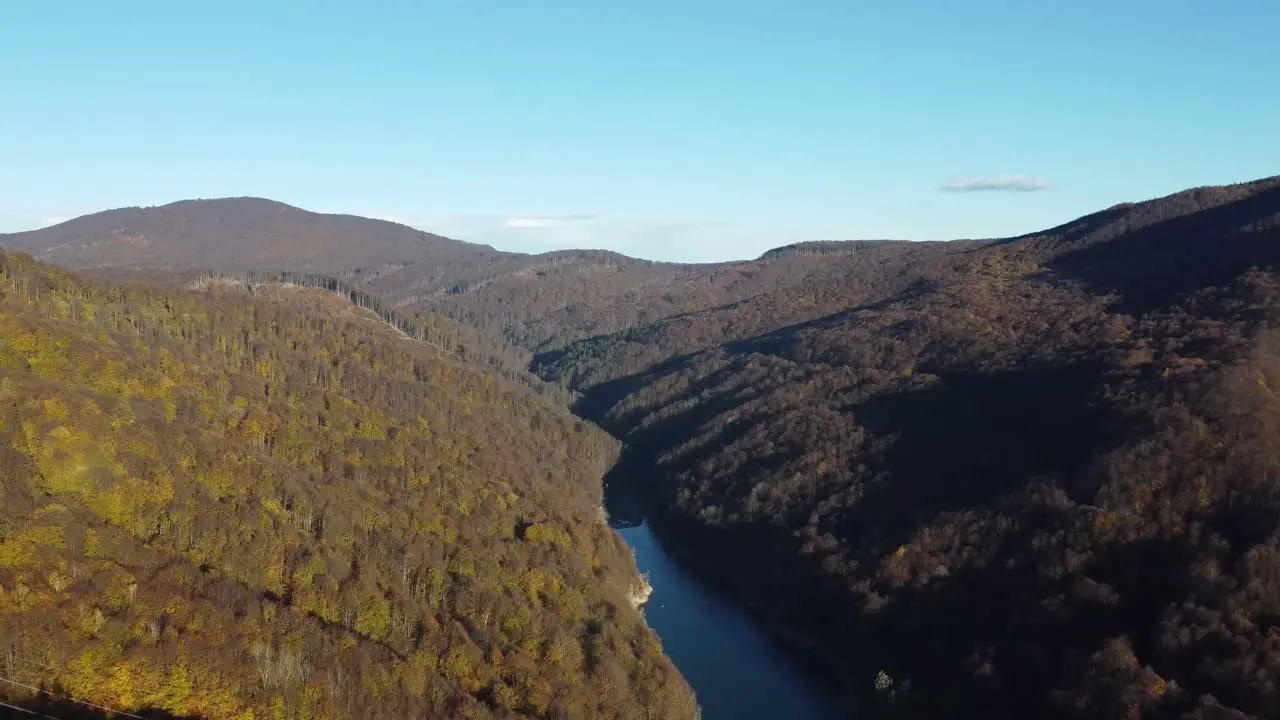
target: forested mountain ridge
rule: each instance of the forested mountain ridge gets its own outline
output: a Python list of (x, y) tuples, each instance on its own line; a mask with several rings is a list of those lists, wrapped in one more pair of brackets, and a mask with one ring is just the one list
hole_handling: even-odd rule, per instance
[[(494, 334), (533, 347), (561, 333), (568, 304), (623, 294), (689, 275), (690, 267), (643, 261), (604, 251), (572, 250), (535, 255), (497, 251), (490, 247), (453, 240), (392, 222), (354, 216), (311, 212), (270, 200), (248, 197), (181, 201), (157, 207), (122, 208), (91, 214), (46, 228), (0, 236), (0, 245), (72, 269), (99, 268), (313, 273), (331, 275), (348, 284), (374, 292), (393, 306), (469, 320), (472, 325), (488, 329), (471, 300), (485, 313), (497, 309), (506, 322), (493, 325)], [(555, 291), (518, 299), (516, 308), (508, 305), (510, 293), (527, 293), (531, 277), (541, 288), (564, 281)], [(621, 328), (581, 319), (585, 335)], [(507, 317), (517, 308), (529, 317)]]
[(483, 329), (439, 315), (418, 312), (410, 308), (400, 308), (384, 298), (332, 275), (306, 272), (277, 271), (170, 269), (106, 267), (79, 270), (81, 276), (111, 283), (147, 284), (164, 289), (180, 284), (196, 288), (212, 283), (226, 287), (235, 286), (251, 294), (260, 287), (276, 295), (283, 287), (301, 287), (325, 291), (328, 296), (308, 295), (323, 302), (338, 300), (343, 312), (350, 313), (353, 309), (343, 307), (347, 302), (363, 313), (378, 319), (408, 338), (421, 342), (460, 361), (500, 376), (550, 398), (566, 406), (576, 395), (561, 385), (548, 383), (530, 371), (532, 352)]
[[(764, 256), (758, 260), (700, 265), (672, 265), (634, 261), (609, 265), (566, 265), (500, 278), (468, 292), (448, 294), (417, 302), (414, 306), (501, 334), (510, 342), (527, 348), (538, 354), (555, 353), (577, 340), (587, 340), (741, 303), (760, 294), (794, 289), (802, 296), (805, 288), (831, 282), (835, 271), (826, 252), (795, 252)], [(848, 243), (849, 250), (837, 253), (842, 256), (859, 254), (873, 244)]]
[[(734, 270), (754, 280), (739, 300), (627, 327), (618, 332), (588, 338), (557, 351), (540, 353), (533, 366), (542, 374), (581, 388), (634, 373), (666, 359), (890, 300), (922, 296), (973, 273), (976, 259), (989, 267), (983, 272), (999, 274), (998, 284), (1049, 271), (1063, 273), (1087, 261), (1091, 267), (1076, 271), (1082, 281), (1102, 280), (1102, 274), (1126, 273), (1130, 298), (1142, 293), (1168, 291), (1142, 285), (1151, 281), (1175, 282), (1193, 277), (1168, 266), (1172, 263), (1203, 264), (1206, 269), (1221, 266), (1228, 275), (1239, 270), (1230, 263), (1248, 262), (1249, 256), (1214, 246), (1210, 240), (1239, 231), (1264, 230), (1275, 225), (1274, 193), (1280, 177), (1231, 186), (1198, 188), (1148, 202), (1124, 204), (1041, 232), (1011, 239), (934, 242), (887, 241), (802, 243), (772, 250), (755, 263), (736, 266)], [(1098, 246), (1051, 267), (1056, 257)], [(1149, 227), (1175, 221), (1179, 225), (1144, 234)], [(1163, 246), (1170, 234), (1180, 242)], [(1125, 235), (1124, 242), (1110, 242)]]
[(464, 243), (390, 222), (347, 215), (315, 213), (269, 200), (248, 197), (210, 200), (186, 200), (156, 207), (120, 208), (87, 215), (38, 230), (0, 235), (0, 245), (69, 268), (102, 267), (137, 268), (193, 268), (227, 270), (277, 270), (333, 272), (427, 258), (449, 265), (461, 261), (471, 265), (484, 258), (502, 256), (491, 248)]
[(248, 296), (242, 288), (165, 289), (87, 281), (21, 255), (0, 253), (0, 662), (4, 677), (119, 710), (151, 708), (199, 717), (543, 717), (692, 718), (693, 697), (628, 597), (639, 577), (623, 542), (602, 521), (600, 476), (617, 455), (616, 442), (543, 398), (411, 341), (328, 293), (296, 287)]
[(544, 377), (566, 379), (585, 394), (578, 407), (629, 444), (653, 500), (651, 511), (671, 546), (753, 606), (764, 621), (813, 652), (886, 714), (907, 717), (1268, 718), (1280, 704), (1280, 397), (1280, 178), (1221, 188), (1203, 188), (1105, 211), (1045, 232), (1006, 240), (918, 245), (887, 243), (850, 256), (827, 256), (830, 280), (782, 290), (577, 343), (538, 358)]
[(566, 250), (529, 256), (451, 240), (391, 222), (350, 216), (315, 213), (256, 197), (182, 201), (158, 207), (117, 209), (89, 215), (39, 230), (0, 236), (0, 246), (32, 254), (42, 260), (75, 269), (249, 272), (288, 272), (326, 275), (382, 298), (389, 308), (447, 317), (484, 331), (489, 336), (535, 352), (554, 351), (576, 340), (607, 334), (674, 316), (739, 302), (761, 292), (804, 285), (811, 273), (823, 271), (827, 255), (856, 252), (878, 243), (806, 243), (769, 253), (758, 260), (705, 265), (687, 265), (646, 261), (600, 250)]
[[(69, 268), (95, 268), (320, 273), (383, 298), (389, 307), (449, 317), (536, 353), (551, 353), (579, 340), (633, 330), (677, 316), (709, 311), (771, 293), (790, 292), (803, 297), (807, 288), (831, 286), (841, 274), (859, 281), (898, 272), (905, 263), (932, 262), (930, 252), (920, 256), (916, 243), (898, 241), (806, 242), (775, 248), (755, 260), (702, 265), (649, 262), (599, 250), (567, 250), (534, 255), (497, 251), (490, 247), (451, 240), (391, 222), (351, 216), (315, 213), (255, 197), (181, 201), (160, 207), (112, 209), (32, 232), (0, 234), (0, 246), (25, 252)], [(1272, 179), (1234, 186), (1198, 188), (1150, 203), (1126, 203), (1045, 232), (1009, 240), (1042, 256), (1052, 252), (1050, 245), (1098, 242), (1112, 235), (1219, 203), (1251, 188), (1276, 182)], [(784, 307), (790, 317), (814, 316), (824, 307), (837, 308), (848, 299), (838, 296), (805, 312)]]
[[(528, 370), (533, 356), (528, 350), (511, 344), (478, 328), (460, 323), (438, 315), (421, 314), (408, 309), (398, 309), (380, 297), (328, 276), (287, 272), (269, 273), (241, 271), (243, 272), (202, 273), (189, 283), (195, 287), (203, 287), (211, 283), (241, 287), (252, 294), (259, 289), (278, 295), (281, 288), (310, 288), (327, 292), (331, 296), (320, 300), (338, 300), (348, 302), (363, 315), (384, 323), (408, 339), (423, 343), (441, 353), (519, 384), (564, 404), (569, 404), (574, 395), (561, 386), (549, 384)], [(173, 273), (164, 273), (152, 279), (163, 283), (173, 281)]]
[(1280, 490), (1280, 407), (1272, 389), (1280, 386), (1280, 177), (1225, 187), (1198, 188), (1147, 202), (1122, 204), (1052, 229), (1009, 239), (948, 242), (804, 243), (771, 251), (757, 260), (706, 266), (664, 265), (591, 251), (531, 256), (504, 254), (440, 264), (417, 278), (410, 262), (334, 274), (384, 298), (391, 307), (441, 313), (532, 351), (539, 375), (583, 393), (575, 409), (624, 440), (667, 544), (747, 603), (774, 629), (819, 656), (875, 709), (903, 717), (1267, 718), (1280, 706)]

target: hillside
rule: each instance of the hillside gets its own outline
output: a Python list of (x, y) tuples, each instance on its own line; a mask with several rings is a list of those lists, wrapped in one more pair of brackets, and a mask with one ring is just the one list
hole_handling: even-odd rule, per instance
[(578, 409), (625, 440), (652, 502), (651, 513), (672, 548), (745, 601), (779, 634), (810, 650), (885, 713), (905, 717), (1264, 718), (1280, 707), (1280, 444), (1280, 274), (1280, 178), (1235, 186), (1198, 189), (1145, 203), (1120, 206), (1042, 233), (997, 241), (927, 244), (885, 243), (826, 258), (803, 284), (759, 293), (742, 302), (666, 319), (541, 355), (538, 370), (586, 393)]
[(48, 228), (0, 236), (0, 245), (69, 268), (100, 267), (196, 268), (234, 270), (282, 270), (330, 272), (416, 260), (469, 265), (500, 254), (490, 248), (458, 242), (390, 222), (352, 216), (314, 213), (276, 202), (254, 198), (233, 198), (212, 200), (188, 200), (157, 207), (116, 209), (77, 218)]
[(184, 284), (191, 287), (202, 287), (209, 284), (234, 285), (252, 294), (259, 288), (273, 290), (280, 286), (301, 287), (322, 291), (308, 296), (350, 313), (354, 310), (385, 323), (405, 338), (421, 342), (441, 355), (460, 361), (524, 386), (561, 404), (568, 405), (575, 396), (559, 384), (547, 383), (529, 371), (532, 353), (482, 329), (437, 315), (417, 312), (412, 309), (399, 309), (382, 297), (330, 275), (285, 271), (222, 271), (95, 268), (80, 271), (84, 276), (114, 282), (147, 284), (163, 288)]
[(256, 197), (182, 201), (158, 207), (112, 209), (39, 230), (0, 236), (0, 247), (32, 254), (38, 259), (74, 269), (183, 272), (289, 272), (328, 275), (348, 286), (376, 294), (392, 309), (447, 317), (483, 331), (487, 337), (533, 351), (557, 350), (572, 341), (615, 332), (672, 316), (739, 302), (757, 293), (805, 283), (809, 273), (822, 268), (825, 259), (813, 249), (768, 256), (755, 263), (688, 265), (648, 262), (605, 251), (573, 250), (533, 255), (506, 252), (444, 238), (390, 222), (350, 216), (315, 213)]
[[(717, 308), (728, 308), (764, 292), (801, 289), (831, 281), (831, 257), (818, 252), (800, 252), (767, 256), (756, 261), (700, 265), (671, 265), (624, 259), (608, 264), (594, 264), (582, 261), (560, 262), (557, 255), (533, 256), (540, 265), (523, 272), (496, 278), (464, 291), (396, 301), (501, 334), (507, 341), (539, 353), (555, 352), (572, 343)], [(852, 242), (840, 255), (847, 258), (873, 246)], [(389, 289), (382, 285), (370, 284), (371, 289), (382, 294)]]
[[(693, 697), (628, 597), (639, 577), (623, 542), (602, 521), (600, 477), (618, 454), (614, 440), (536, 395), (409, 339), (338, 296), (304, 287), (209, 283), (200, 291), (84, 280), (21, 255), (0, 253), (0, 612), (0, 665), (6, 678), (118, 710), (205, 717), (693, 718)], [(58, 706), (6, 685), (0, 698), (49, 710)]]
[(1151, 201), (1119, 205), (1045, 231), (1008, 239), (941, 243), (890, 242), (804, 243), (776, 249), (755, 260), (697, 267), (648, 263), (594, 250), (527, 256), (468, 247), (459, 261), (350, 266), (331, 275), (380, 298), (385, 308), (441, 314), (479, 329), (484, 348), (520, 347), (540, 377), (582, 393), (574, 409), (626, 442), (628, 450), (611, 481), (636, 483), (649, 499), (649, 515), (671, 549), (750, 606), (763, 624), (818, 658), (867, 701), (862, 711), (915, 718), (1269, 718), (1280, 705), (1280, 474), (1280, 407), (1272, 389), (1280, 386), (1280, 177), (1235, 186), (1199, 188)]
[[(627, 294), (652, 283), (669, 281), (688, 273), (682, 266), (650, 263), (603, 251), (569, 251), (539, 255), (499, 252), (490, 247), (456, 241), (391, 222), (346, 215), (316, 213), (257, 197), (182, 201), (156, 207), (121, 208), (88, 215), (40, 230), (0, 235), (0, 247), (34, 255), (37, 259), (73, 269), (102, 268), (137, 270), (252, 272), (284, 271), (331, 275), (350, 285), (372, 290), (394, 306), (473, 321), (496, 306), (505, 323), (495, 323), (492, 333), (534, 347), (569, 327), (561, 320), (567, 302)], [(564, 287), (524, 305), (519, 318), (504, 306), (510, 294), (526, 290), (525, 278), (543, 279), (548, 276), (565, 281)], [(620, 325), (601, 324), (589, 318), (578, 322), (586, 335), (619, 329)], [(472, 306), (473, 294), (492, 285), (493, 290)], [(615, 276), (621, 270), (628, 279), (617, 284)], [(530, 317), (537, 318), (532, 329), (527, 327)]]

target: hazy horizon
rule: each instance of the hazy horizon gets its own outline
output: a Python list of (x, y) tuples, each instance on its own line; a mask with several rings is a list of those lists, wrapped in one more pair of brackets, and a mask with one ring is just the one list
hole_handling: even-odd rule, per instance
[[(135, 204), (92, 210), (68, 218), (51, 218), (35, 221), (28, 227), (20, 227), (16, 229), (0, 229), (0, 236), (34, 231), (52, 227), (82, 218), (113, 211), (136, 208), (144, 210), (159, 208), (191, 202), (210, 202), (234, 200), (256, 200), (283, 204), (305, 212), (320, 214), (353, 216), (373, 220), (389, 222), (449, 238), (479, 245), (492, 246), (495, 250), (517, 253), (536, 254), (569, 250), (600, 250), (620, 252), (634, 258), (659, 262), (702, 264), (731, 263), (757, 259), (764, 253), (797, 243), (846, 242), (916, 242), (1000, 239), (1000, 237), (910, 238), (810, 238), (790, 241), (768, 246), (751, 255), (727, 256), (710, 260), (667, 260), (628, 253), (604, 246), (578, 245), (537, 249), (507, 247), (450, 235), (394, 217), (379, 217), (339, 211), (320, 211), (277, 199), (243, 195), (197, 198), (186, 198), (154, 204), (141, 205)], [(1050, 229), (1046, 226), (1029, 229), (1023, 234)], [(488, 219), (478, 215), (476, 221), (482, 222)]]

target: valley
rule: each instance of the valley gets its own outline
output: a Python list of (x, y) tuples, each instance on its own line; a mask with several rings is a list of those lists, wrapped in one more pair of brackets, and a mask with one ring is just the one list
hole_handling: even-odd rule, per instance
[(822, 676), (821, 669), (773, 636), (725, 588), (709, 585), (706, 577), (687, 562), (690, 556), (664, 544), (644, 514), (643, 490), (632, 471), (644, 471), (624, 456), (607, 477), (605, 506), (610, 510), (610, 523), (634, 551), (637, 565), (653, 588), (644, 609), (646, 621), (662, 639), (664, 649), (694, 689), (703, 718), (769, 719), (779, 717), (801, 717), (819, 720), (844, 720), (857, 715), (850, 712), (851, 698), (843, 696), (836, 680)]
[[(607, 252), (502, 253), (380, 221), (311, 213), (253, 198), (103, 212), (44, 230), (0, 236), (0, 246), (74, 269), (87, 281), (17, 255), (6, 255), (9, 325), (0, 352), (8, 414), (2, 585), (21, 599), (21, 656), (63, 687), (128, 706), (225, 716), (221, 708), (268, 706), (276, 696), (341, 709), (317, 673), (289, 685), (256, 684), (208, 658), (248, 658), (235, 635), (245, 617), (277, 631), (270, 649), (306, 646), (316, 673), (331, 646), (368, 678), (362, 701), (393, 709), (446, 707), (470, 717), (1267, 717), (1280, 700), (1280, 179), (1198, 189), (1119, 206), (1036, 233), (986, 241), (809, 243), (715, 266), (658, 264)], [(70, 659), (104, 644), (115, 656), (75, 661), (154, 670), (203, 662), (227, 676), (201, 704), (157, 687), (147, 693), (92, 687)], [(160, 597), (117, 598), (126, 578), (109, 564), (135, 553), (201, 610), (175, 616)], [(348, 532), (312, 541), (292, 518), (326, 499)], [(128, 448), (111, 457), (90, 452), (112, 422), (139, 429)], [(626, 603), (640, 563), (656, 585), (644, 617)], [(187, 440), (199, 458), (145, 454), (163, 433)], [(264, 478), (246, 485), (240, 470), (195, 474), (206, 462), (235, 462)], [(331, 585), (288, 579), (321, 561)], [(85, 527), (111, 537), (107, 550), (83, 550)], [(100, 426), (74, 427), (90, 403), (104, 411)], [(246, 538), (271, 538), (271, 555), (238, 549)], [(253, 279), (192, 290), (207, 275)], [(802, 650), (799, 660), (766, 641), (762, 632)], [(369, 313), (358, 322), (338, 315), (353, 303)], [(386, 607), (386, 629), (366, 608)]]

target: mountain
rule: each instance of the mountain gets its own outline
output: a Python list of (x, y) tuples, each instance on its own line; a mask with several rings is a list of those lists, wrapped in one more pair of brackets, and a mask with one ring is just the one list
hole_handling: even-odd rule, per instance
[[(827, 255), (802, 283), (759, 292), (747, 299), (581, 341), (537, 357), (536, 370), (581, 391), (578, 413), (596, 420), (627, 444), (635, 470), (613, 479), (638, 485), (651, 496), (651, 519), (686, 560), (750, 605), (763, 623), (817, 657), (884, 714), (898, 717), (1265, 718), (1280, 704), (1280, 443), (1280, 177), (1228, 187), (1202, 188), (1107, 210), (1047, 231), (1003, 240), (929, 244), (883, 243)], [(804, 256), (793, 248), (766, 257)]]
[[(617, 442), (547, 399), (405, 335), (339, 294), (297, 285), (206, 278), (196, 288), (125, 285), (78, 277), (20, 254), (0, 253), (0, 661), (5, 681), (0, 700), (62, 715), (66, 696), (117, 711), (200, 717), (694, 718), (692, 694), (631, 602), (641, 581), (626, 546), (601, 516), (601, 476), (618, 455)], [(23, 686), (49, 692), (33, 699)]]
[(529, 353), (533, 372), (581, 394), (574, 411), (608, 430), (627, 447), (607, 482), (633, 486), (647, 498), (649, 517), (671, 551), (748, 605), (761, 623), (814, 658), (864, 698), (863, 713), (899, 717), (1268, 718), (1280, 704), (1280, 444), (1280, 334), (1280, 177), (1231, 186), (1198, 188), (1146, 202), (1121, 204), (1047, 230), (1005, 239), (926, 243), (889, 241), (793, 244), (749, 261), (698, 266), (649, 263), (595, 250), (518, 256), (467, 246), (464, 259), (333, 266), (332, 275), (379, 297), (392, 309), (448, 316)]
[(557, 350), (569, 342), (617, 331), (667, 317), (743, 300), (760, 291), (804, 282), (808, 272), (824, 263), (819, 253), (796, 253), (798, 261), (693, 265), (648, 262), (605, 251), (572, 250), (533, 255), (506, 252), (444, 238), (390, 222), (350, 216), (313, 213), (276, 202), (252, 198), (181, 201), (158, 207), (113, 209), (35, 231), (0, 236), (0, 245), (71, 269), (250, 272), (285, 271), (326, 275), (379, 296), (390, 308), (446, 317), (483, 330), (490, 338), (535, 351)]
[(389, 222), (353, 216), (313, 213), (277, 202), (254, 198), (182, 201), (158, 207), (116, 209), (89, 215), (38, 230), (0, 236), (0, 245), (64, 267), (195, 268), (229, 270), (281, 270), (331, 272), (417, 260), (472, 265), (484, 259), (502, 256), (490, 248), (466, 244)]
[(535, 352), (556, 351), (574, 341), (610, 334), (667, 318), (740, 302), (761, 293), (813, 283), (812, 273), (829, 273), (830, 260), (873, 250), (884, 243), (803, 243), (776, 250), (755, 261), (695, 265), (650, 262), (600, 250), (567, 250), (534, 255), (505, 252), (445, 238), (391, 222), (345, 215), (315, 213), (256, 197), (182, 201), (157, 207), (108, 210), (35, 231), (0, 235), (0, 246), (72, 269), (113, 270), (112, 279), (147, 276), (164, 282), (175, 273), (207, 271), (234, 273), (283, 271), (329, 276), (347, 286), (373, 293), (391, 309), (448, 318), (482, 330), (488, 339)]
[[(520, 294), (529, 287), (523, 280), (550, 278), (564, 284), (554, 292), (538, 296), (522, 317), (507, 317), (506, 324), (493, 328), (495, 334), (536, 346), (566, 326), (558, 320), (566, 305), (587, 298), (594, 301), (620, 295), (613, 303), (625, 305), (638, 288), (684, 276), (684, 266), (646, 262), (603, 251), (568, 251), (535, 255), (500, 252), (490, 247), (456, 241), (390, 222), (347, 215), (315, 213), (258, 197), (182, 201), (158, 207), (116, 209), (89, 215), (35, 231), (0, 235), (0, 247), (31, 254), (38, 259), (72, 269), (159, 270), (199, 270), (229, 272), (291, 271), (330, 275), (350, 285), (365, 287), (399, 308), (475, 320), (477, 308), (458, 298), (492, 286), (492, 290), (479, 304), (483, 312), (508, 300), (498, 295)], [(588, 334), (620, 328), (587, 320), (581, 323)], [(536, 328), (528, 328), (531, 312)]]

